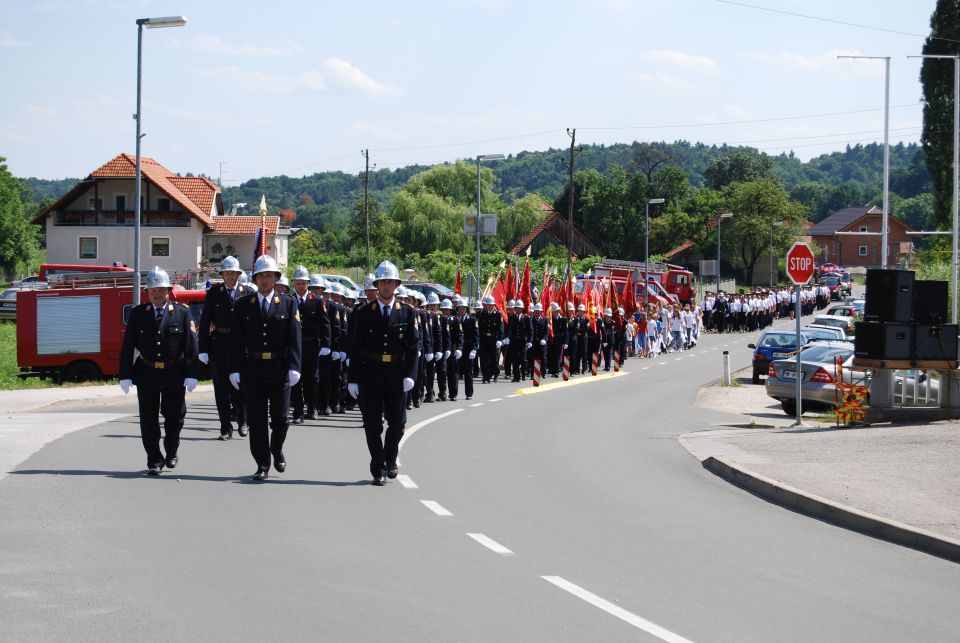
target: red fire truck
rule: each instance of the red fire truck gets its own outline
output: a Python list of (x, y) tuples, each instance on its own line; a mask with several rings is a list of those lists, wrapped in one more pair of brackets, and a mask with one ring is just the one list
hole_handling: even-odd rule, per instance
[[(646, 269), (648, 282), (658, 284), (661, 289), (674, 296), (681, 303), (688, 303), (696, 297), (696, 286), (693, 274), (689, 271), (680, 266), (663, 263), (651, 263), (646, 265), (642, 262), (628, 261), (612, 259), (603, 259), (601, 263), (594, 265), (593, 273), (599, 277), (608, 277), (625, 281), (628, 274), (632, 273), (635, 283), (641, 283), (643, 279), (642, 275)], [(642, 294), (638, 294), (638, 302), (642, 299)]]
[[(119, 371), (120, 349), (132, 305), (132, 271), (86, 271), (90, 266), (83, 266), (84, 272), (58, 274), (58, 279), (49, 289), (20, 291), (17, 298), (17, 348), (19, 377), (54, 378), (57, 382), (90, 380), (116, 376)], [(174, 285), (170, 299), (189, 305), (194, 319), (199, 320), (205, 295), (204, 290), (190, 290)], [(143, 303), (147, 298), (144, 290), (139, 300)]]
[[(642, 276), (636, 274), (636, 279), (633, 283), (634, 287), (634, 297), (636, 302), (641, 305), (648, 301), (662, 307), (668, 304), (678, 303), (677, 297), (667, 292), (656, 282), (651, 280), (648, 284), (646, 297), (642, 291)], [(577, 276), (577, 280), (574, 286), (574, 293), (581, 296), (586, 290), (588, 283), (592, 290), (606, 287), (605, 282), (610, 282), (617, 288), (618, 300), (622, 302), (627, 279), (623, 276), (618, 275), (601, 277), (592, 274), (588, 275), (581, 274)]]

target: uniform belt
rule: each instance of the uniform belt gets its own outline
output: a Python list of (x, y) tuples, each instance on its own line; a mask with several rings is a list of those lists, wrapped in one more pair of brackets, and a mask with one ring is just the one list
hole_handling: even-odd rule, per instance
[(227, 328), (217, 327), (215, 330), (215, 332), (223, 334), (228, 334), (231, 332), (231, 328)]
[(281, 359), (281, 353), (276, 353), (266, 352), (262, 353), (250, 351), (246, 351), (246, 356), (255, 359), (264, 360)]
[(494, 336), (496, 334), (493, 332), (487, 332), (483, 335), (490, 337), (490, 336)]
[(367, 355), (368, 358), (374, 361), (385, 363), (390, 363), (402, 361), (404, 357), (404, 354), (385, 355), (383, 354), (368, 352)]
[(159, 369), (163, 369), (171, 367), (177, 365), (183, 361), (183, 357), (182, 355), (174, 359), (164, 362), (152, 362), (146, 359), (141, 356), (140, 359), (144, 364), (150, 368)]

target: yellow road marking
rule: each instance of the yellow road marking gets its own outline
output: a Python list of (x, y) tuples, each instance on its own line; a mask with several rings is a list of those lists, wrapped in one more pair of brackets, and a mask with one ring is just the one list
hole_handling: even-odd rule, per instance
[(538, 387), (531, 386), (526, 388), (517, 389), (514, 394), (521, 395), (528, 395), (537, 393), (546, 392), (557, 389), (591, 382), (602, 381), (629, 374), (626, 371), (622, 370), (618, 372), (611, 372), (596, 376), (588, 375), (581, 375), (576, 378), (572, 378), (567, 381), (563, 381), (546, 384), (542, 384)]

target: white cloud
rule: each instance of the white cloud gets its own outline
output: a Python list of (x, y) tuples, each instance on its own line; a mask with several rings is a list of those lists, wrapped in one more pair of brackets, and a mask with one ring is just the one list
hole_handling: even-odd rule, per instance
[(290, 94), (302, 92), (323, 92), (336, 90), (373, 95), (398, 95), (404, 92), (395, 86), (377, 82), (357, 67), (342, 59), (334, 58), (324, 62), (321, 70), (306, 70), (291, 76), (247, 69), (236, 66), (224, 66), (212, 68), (199, 69), (195, 73), (202, 77), (218, 79), (228, 84), (274, 94)]
[(299, 55), (304, 51), (299, 45), (292, 41), (282, 46), (268, 46), (248, 44), (229, 44), (221, 36), (202, 35), (192, 41), (190, 46), (193, 50), (203, 53), (230, 56), (271, 57), (285, 57)]
[(58, 110), (54, 106), (48, 105), (43, 105), (27, 104), (22, 107), (21, 110), (24, 115), (34, 119), (44, 119), (48, 120), (57, 119), (59, 116)]
[(400, 138), (399, 134), (386, 123), (382, 122), (352, 122), (350, 129), (351, 132), (363, 134), (369, 134), (386, 139), (395, 140)]
[(710, 72), (716, 72), (719, 68), (716, 62), (709, 57), (690, 54), (677, 50), (651, 50), (641, 54), (641, 58), (648, 61), (655, 62), (674, 67), (699, 70)]
[(16, 48), (29, 46), (29, 42), (17, 39), (6, 32), (0, 32), (0, 48)]
[(663, 95), (672, 95), (682, 93), (702, 93), (706, 88), (702, 81), (693, 81), (677, 76), (657, 71), (658, 72), (639, 72), (628, 75), (628, 81), (646, 85), (651, 91)]
[(866, 55), (857, 50), (833, 49), (828, 51), (812, 54), (802, 54), (788, 51), (776, 52), (743, 52), (737, 55), (742, 59), (759, 64), (816, 74), (828, 74), (837, 78), (845, 78), (851, 76), (876, 76), (883, 73), (883, 65), (881, 61), (857, 61), (838, 59), (838, 56), (859, 56)]
[(245, 130), (260, 129), (273, 126), (276, 124), (268, 119), (257, 116), (243, 116), (235, 113), (219, 111), (211, 111), (207, 112), (194, 110), (180, 106), (164, 108), (165, 113), (179, 121), (188, 121), (198, 123), (215, 129)]
[(400, 89), (394, 86), (377, 82), (357, 67), (347, 61), (337, 58), (325, 60), (323, 67), (329, 72), (328, 76), (331, 81), (347, 89), (355, 89), (363, 93), (379, 95), (395, 95), (404, 93)]

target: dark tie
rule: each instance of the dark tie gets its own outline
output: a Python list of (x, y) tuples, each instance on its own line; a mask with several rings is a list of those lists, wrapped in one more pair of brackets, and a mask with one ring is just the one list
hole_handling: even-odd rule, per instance
[(156, 311), (156, 322), (159, 324), (161, 322), (163, 314), (163, 309), (161, 308), (157, 308)]
[(263, 317), (267, 317), (268, 307), (268, 302), (267, 298), (263, 298), (262, 300), (261, 309)]
[(231, 300), (234, 300), (235, 298), (235, 289), (228, 289), (228, 293)]
[(382, 309), (383, 315), (383, 319), (384, 323), (388, 323), (389, 321), (389, 306), (383, 306)]

